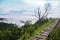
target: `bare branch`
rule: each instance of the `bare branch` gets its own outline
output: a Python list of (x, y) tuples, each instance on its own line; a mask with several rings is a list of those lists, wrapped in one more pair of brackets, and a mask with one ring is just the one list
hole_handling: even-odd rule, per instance
[(39, 7), (38, 8), (38, 14), (40, 20), (41, 12), (41, 11)]
[(38, 19), (39, 18), (36, 14), (36, 13), (35, 11), (35, 15)]
[[(47, 3), (45, 6), (45, 11), (42, 17), (42, 18), (48, 15), (48, 12), (51, 6), (50, 3)], [(45, 14), (46, 14), (46, 15), (45, 16)]]
[[(38, 6), (37, 11), (35, 14), (36, 17), (40, 19), (41, 15), (41, 11), (39, 7)], [(36, 15), (36, 13), (37, 13), (37, 14)]]

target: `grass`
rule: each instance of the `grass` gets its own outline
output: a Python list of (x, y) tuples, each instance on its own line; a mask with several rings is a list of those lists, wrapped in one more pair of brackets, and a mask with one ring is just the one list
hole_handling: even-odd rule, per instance
[(55, 29), (53, 29), (53, 30), (47, 38), (47, 40), (60, 40), (60, 25), (59, 23)]
[(25, 35), (25, 39), (24, 40), (31, 40), (31, 37), (35, 36), (36, 35), (41, 32), (50, 25), (56, 20), (54, 19), (52, 20), (50, 20), (42, 25), (38, 24), (34, 24), (33, 26), (29, 25), (32, 26), (28, 28), (30, 29), (33, 28), (35, 25), (37, 28), (37, 29), (33, 31), (32, 36), (28, 35), (30, 34), (26, 33), (20, 38), (17, 40), (23, 40), (23, 38)]
[(37, 28), (39, 29), (35, 31), (35, 34), (39, 34), (37, 33), (41, 32), (51, 24), (55, 21), (53, 20), (51, 20), (49, 21), (43, 25), (40, 26), (42, 27)]

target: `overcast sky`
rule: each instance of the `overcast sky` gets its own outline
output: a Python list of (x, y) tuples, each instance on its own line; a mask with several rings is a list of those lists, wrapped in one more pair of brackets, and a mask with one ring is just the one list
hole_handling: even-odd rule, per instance
[[(59, 0), (0, 0), (0, 17), (2, 16), (2, 17), (5, 17), (7, 15), (7, 17), (10, 17), (12, 15), (13, 16), (13, 15), (22, 15), (23, 14), (28, 16), (28, 15), (32, 15), (34, 13), (34, 11), (38, 7), (38, 4), (41, 7), (41, 9), (44, 7), (44, 4), (46, 4), (46, 3), (51, 3), (52, 4), (52, 14), (49, 14), (49, 16), (51, 16), (51, 17), (60, 17), (60, 14), (59, 13), (60, 13), (60, 1)], [(29, 14), (27, 15), (27, 14)], [(9, 15), (9, 16), (8, 16)]]

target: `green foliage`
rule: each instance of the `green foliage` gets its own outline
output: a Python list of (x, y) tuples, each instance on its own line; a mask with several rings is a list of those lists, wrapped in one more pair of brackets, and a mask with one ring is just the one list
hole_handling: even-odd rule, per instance
[(19, 33), (17, 26), (12, 25), (14, 24), (9, 24), (1, 22), (0, 25), (0, 40), (16, 40), (19, 38), (18, 34), (19, 36), (18, 32)]
[(41, 24), (36, 23), (33, 25), (26, 25), (22, 27), (21, 27), (23, 32), (22, 36), (17, 40), (30, 40), (31, 37), (35, 35), (36, 35), (47, 27), (56, 20), (49, 20), (49, 21), (44, 23), (40, 25)]
[(47, 18), (42, 18), (37, 21), (36, 23), (40, 24), (41, 25), (47, 22), (48, 22), (49, 19), (46, 17)]
[(53, 20), (49, 20), (48, 22), (44, 22), (44, 23), (40, 25), (41, 24), (35, 23), (34, 25), (30, 24), (25, 25), (20, 28), (17, 28), (19, 27), (12, 25), (14, 24), (9, 24), (1, 22), (0, 25), (0, 40), (30, 40), (31, 37), (37, 34), (47, 27), (53, 22), (55, 21)]
[(60, 40), (60, 24), (58, 24), (58, 25), (50, 34), (47, 38), (47, 40)]

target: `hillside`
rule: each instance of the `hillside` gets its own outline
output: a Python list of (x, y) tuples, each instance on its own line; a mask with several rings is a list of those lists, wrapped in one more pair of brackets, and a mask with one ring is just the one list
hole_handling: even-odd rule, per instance
[(34, 25), (30, 24), (25, 25), (19, 28), (17, 28), (19, 27), (13, 24), (10, 24), (2, 22), (0, 22), (0, 40), (30, 40), (32, 36), (36, 35), (47, 27), (52, 23), (56, 20), (55, 19), (53, 20), (54, 19), (44, 22), (42, 23), (44, 24), (39, 25), (41, 24), (35, 23)]
[(60, 40), (60, 20), (59, 22), (56, 27), (55, 27), (47, 38), (47, 40)]

